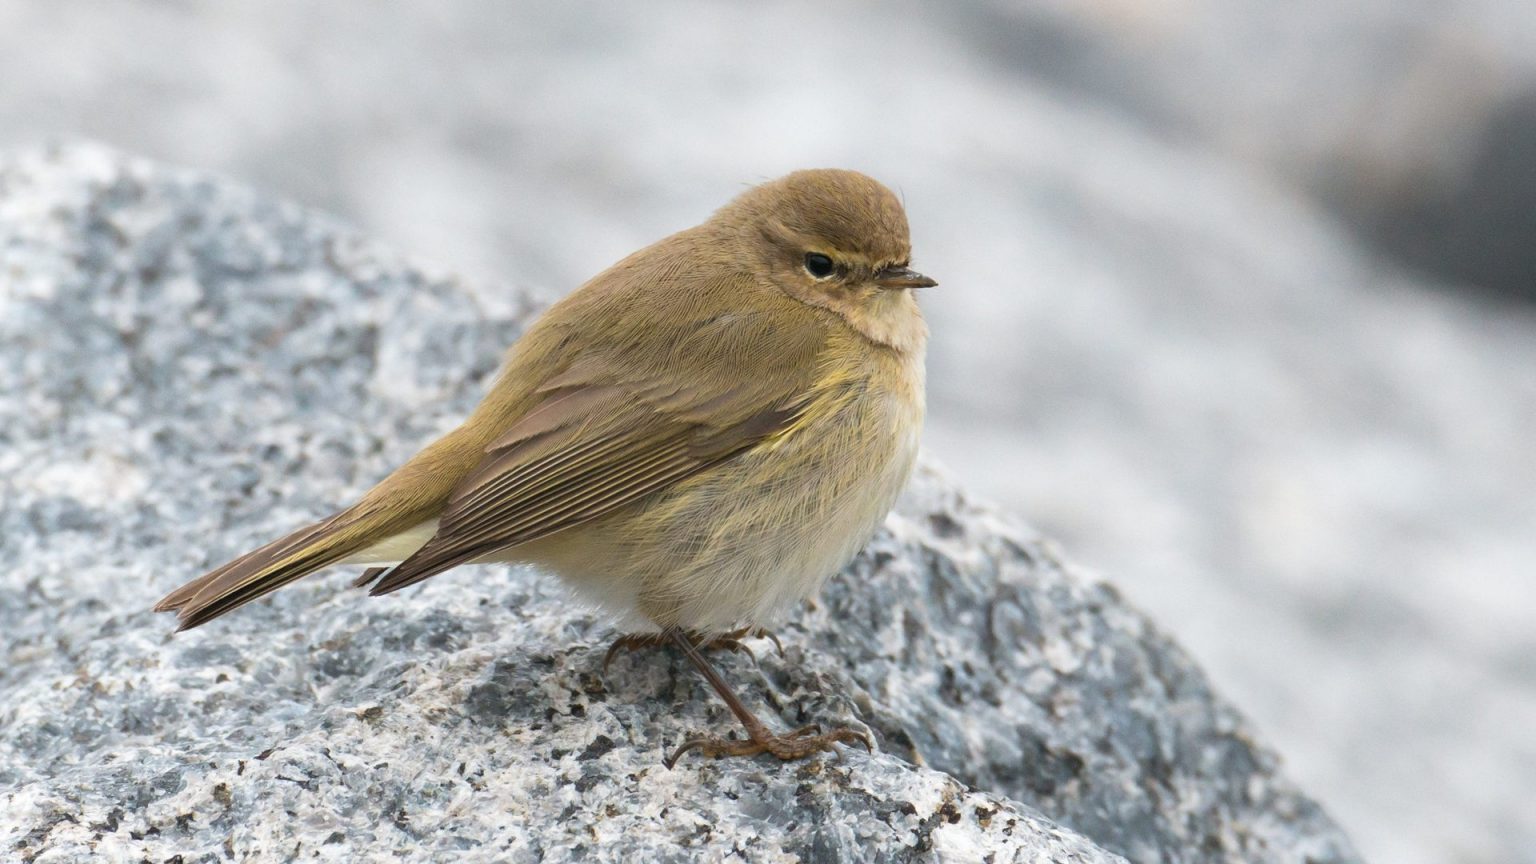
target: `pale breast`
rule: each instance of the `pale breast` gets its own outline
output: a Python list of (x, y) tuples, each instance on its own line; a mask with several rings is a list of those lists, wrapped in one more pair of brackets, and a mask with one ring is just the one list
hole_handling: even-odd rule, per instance
[(902, 366), (888, 365), (832, 394), (836, 410), (808, 413), (810, 419), (782, 438), (700, 475), (637, 508), (585, 530), (581, 552), (564, 543), (555, 568), (605, 607), (637, 610), (641, 617), (661, 626), (674, 623), (707, 632), (770, 621), (777, 612), (811, 594), (864, 546), (895, 502), (915, 463), (923, 415), (921, 360)]
[(756, 583), (748, 581), (735, 614), (742, 622), (761, 622), (772, 619), (779, 611), (817, 592), (828, 577), (842, 568), (862, 549), (893, 507), (909, 477), (916, 459), (922, 412), (891, 398), (875, 398), (861, 412), (870, 428), (888, 428), (884, 442), (866, 441), (846, 465), (813, 468), (797, 494), (806, 505), (797, 522), (782, 526), (779, 533), (765, 537), (761, 549), (751, 557)]

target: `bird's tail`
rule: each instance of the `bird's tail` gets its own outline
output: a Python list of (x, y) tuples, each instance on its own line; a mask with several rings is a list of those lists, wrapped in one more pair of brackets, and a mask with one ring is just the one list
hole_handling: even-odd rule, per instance
[(380, 525), (381, 514), (365, 515), (349, 510), (308, 526), (239, 557), (167, 594), (154, 608), (157, 612), (177, 612), (180, 631), (195, 627), (322, 568), (340, 562), (364, 547), (390, 526)]
[[(353, 506), (246, 554), (170, 592), (154, 608), (178, 613), (179, 631), (195, 627), (329, 565), (351, 560), (360, 563), (401, 560), (427, 540), (435, 530), (435, 519), (463, 474), (483, 457), (484, 436), (464, 425), (422, 450), (368, 492)], [(379, 543), (392, 541), (397, 545), (380, 558)], [(373, 567), (367, 577), (376, 578), (381, 571)]]

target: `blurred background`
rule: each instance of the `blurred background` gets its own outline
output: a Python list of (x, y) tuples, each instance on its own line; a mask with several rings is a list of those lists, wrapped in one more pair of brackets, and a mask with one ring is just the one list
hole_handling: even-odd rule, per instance
[(335, 213), (419, 257), (503, 291), (508, 284), (566, 291), (630, 250), (699, 220), (745, 185), (803, 166), (861, 168), (900, 190), (910, 208), (918, 267), (942, 282), (921, 298), (932, 323), (929, 450), (970, 488), (1039, 526), (1150, 612), (1194, 653), (1374, 862), (1536, 862), (1536, 113), (1536, 8), (1524, 0), (1299, 0), (1089, 0), (759, 4), (674, 0), (633, 4), (457, 2), (47, 3), (0, 0), (0, 148), (74, 135), (228, 176)]

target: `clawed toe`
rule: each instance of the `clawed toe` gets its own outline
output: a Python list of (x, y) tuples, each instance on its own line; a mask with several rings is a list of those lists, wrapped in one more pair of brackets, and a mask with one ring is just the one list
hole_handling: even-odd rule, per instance
[[(673, 626), (660, 635), (678, 647), (726, 704), (747, 731), (747, 738), (694, 737), (687, 740), (662, 761), (670, 770), (683, 755), (696, 750), (706, 757), (753, 756), (766, 752), (783, 761), (798, 760), (819, 752), (831, 751), (840, 759), (842, 755), (835, 745), (858, 742), (871, 752), (874, 744), (867, 733), (848, 728), (837, 728), (823, 734), (818, 724), (810, 724), (776, 736), (745, 706), (735, 692), (706, 659), (701, 649), (707, 646), (749, 651), (738, 640), (749, 635), (771, 639), (782, 656), (782, 646), (772, 633), (757, 628), (746, 628), (706, 640)], [(623, 637), (609, 651), (609, 658), (618, 650), (636, 644), (636, 640), (648, 637)]]
[(780, 659), (784, 659), (784, 649), (782, 643), (777, 635), (772, 632), (758, 627), (754, 635), (759, 638), (765, 638), (769, 640), (773, 643), (776, 652)]
[(756, 664), (757, 658), (755, 654), (748, 646), (734, 638), (728, 636), (715, 639), (705, 643), (702, 647), (706, 650), (728, 650), (734, 653), (744, 654)]
[(773, 632), (761, 627), (749, 627), (740, 628), (724, 635), (721, 639), (739, 643), (739, 640), (746, 638), (762, 638), (771, 641), (775, 647), (775, 651), (780, 658), (784, 658), (784, 649), (781, 641)]
[(704, 738), (700, 737), (687, 740), (663, 760), (663, 764), (670, 770), (682, 756), (691, 750), (699, 749), (711, 756), (715, 755), (712, 751), (711, 745), (723, 742), (728, 739)]
[(866, 732), (849, 728), (840, 728), (830, 733), (836, 742), (849, 744), (858, 743), (869, 753), (873, 753), (873, 742), (871, 736)]
[[(711, 638), (691, 636), (698, 648), (705, 651), (724, 650), (746, 655), (756, 665), (757, 655), (741, 639), (758, 637), (771, 639), (781, 659), (783, 655), (782, 645), (774, 634), (761, 628), (742, 628), (735, 631)], [(616, 638), (606, 651), (601, 666), (602, 672), (606, 674), (614, 658), (621, 653), (631, 653), (638, 650), (664, 647), (672, 643), (664, 634), (628, 634)]]
[(783, 761), (794, 761), (822, 752), (832, 752), (840, 756), (835, 744), (859, 743), (872, 753), (872, 744), (867, 733), (849, 728), (838, 728), (822, 734), (819, 725), (811, 724), (785, 734), (744, 739), (701, 737), (688, 740), (663, 761), (671, 769), (681, 757), (689, 751), (696, 750), (706, 757), (717, 758), (728, 756), (754, 756), (766, 752)]
[(628, 653), (645, 648), (660, 647), (668, 643), (658, 637), (632, 634), (618, 637), (609, 647), (604, 657), (601, 668), (603, 673), (606, 674), (614, 658), (621, 652)]

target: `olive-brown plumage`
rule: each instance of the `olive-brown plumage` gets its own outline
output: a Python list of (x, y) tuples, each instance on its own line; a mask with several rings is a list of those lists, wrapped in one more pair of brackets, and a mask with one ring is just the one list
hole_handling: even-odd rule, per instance
[[(934, 284), (911, 270), (907, 223), (900, 203), (886, 187), (854, 171), (805, 170), (750, 189), (696, 227), (679, 232), (625, 258), (552, 307), (516, 342), (488, 395), (462, 425), (420, 452), (351, 506), (173, 590), (156, 608), (177, 613), (182, 629), (196, 626), (327, 565), (345, 562), (394, 564), (367, 572), (374, 594), (386, 594), (466, 562), (519, 560), (553, 571), (632, 630), (661, 630), (701, 662), (696, 645), (741, 627), (761, 627), (778, 610), (807, 596), (857, 552), (887, 512), (912, 468), (922, 416), (925, 327), (909, 289)], [(711, 754), (763, 751), (792, 759), (849, 738), (848, 734), (772, 736), (724, 689), (722, 695), (748, 726), (751, 748), (712, 739), (689, 742)]]

